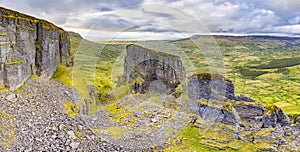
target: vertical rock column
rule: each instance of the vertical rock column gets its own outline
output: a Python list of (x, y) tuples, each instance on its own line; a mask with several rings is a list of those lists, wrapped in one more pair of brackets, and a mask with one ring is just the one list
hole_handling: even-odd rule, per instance
[(42, 23), (37, 23), (37, 31), (36, 52), (36, 59), (37, 73), (40, 77), (47, 78), (47, 79), (51, 78), (55, 71), (60, 61), (60, 47), (59, 43), (60, 37), (59, 31), (47, 27)]

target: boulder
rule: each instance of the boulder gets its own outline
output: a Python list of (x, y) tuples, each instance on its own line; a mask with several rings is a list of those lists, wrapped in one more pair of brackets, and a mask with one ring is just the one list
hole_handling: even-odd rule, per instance
[(16, 94), (11, 94), (7, 96), (4, 98), (8, 101), (12, 102), (16, 102), (17, 100)]

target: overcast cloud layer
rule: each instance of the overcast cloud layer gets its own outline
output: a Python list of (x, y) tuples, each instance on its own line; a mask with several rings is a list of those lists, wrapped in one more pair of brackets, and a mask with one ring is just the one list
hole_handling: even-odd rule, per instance
[(114, 0), (27, 0), (0, 0), (0, 5), (4, 7), (12, 9), (31, 15), (48, 20), (68, 30), (72, 30), (80, 33), (84, 35), (88, 33), (87, 37), (91, 39), (103, 39), (111, 37), (111, 33), (125, 31), (119, 37), (125, 39), (148, 38), (152, 37), (161, 38), (174, 38), (183, 37), (182, 33), (224, 33), (247, 34), (260, 34), (264, 33), (283, 35), (300, 35), (300, 0), (203, 0), (185, 0), (179, 1), (169, 0), (165, 1), (153, 0), (132, 0), (128, 1)]

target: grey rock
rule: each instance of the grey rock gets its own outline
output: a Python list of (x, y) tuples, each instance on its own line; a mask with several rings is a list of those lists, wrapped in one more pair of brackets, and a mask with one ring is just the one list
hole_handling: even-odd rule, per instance
[(1, 56), (0, 61), (0, 86), (4, 85), (10, 89), (8, 90), (15, 90), (24, 84), (29, 79), (32, 74), (36, 74), (47, 79), (51, 78), (55, 71), (58, 64), (69, 65), (71, 56), (69, 46), (70, 43), (68, 33), (57, 27), (51, 23), (41, 20), (0, 7), (0, 32), (3, 34), (0, 37), (0, 52)]
[(69, 145), (73, 148), (71, 149), (77, 149), (80, 144), (79, 142), (73, 142)]
[(235, 99), (235, 90), (234, 86), (231, 82), (226, 80), (224, 77), (207, 73), (204, 73), (200, 74), (194, 74), (193, 76), (189, 77), (189, 80), (187, 89), (190, 102), (194, 102), (200, 99), (202, 99), (218, 101), (224, 102), (228, 99)]
[(258, 117), (263, 116), (265, 111), (263, 105), (260, 104), (256, 105), (239, 104), (235, 105), (234, 106), (234, 107), (241, 118), (254, 119)]
[(158, 118), (156, 116), (152, 118), (149, 120), (154, 123), (158, 122)]
[[(88, 127), (84, 121), (79, 118), (70, 118), (68, 114), (67, 114), (63, 105), (68, 101), (76, 102), (76, 94), (73, 96), (63, 93), (64, 91), (71, 93), (72, 89), (56, 81), (52, 81), (41, 79), (29, 79), (28, 82), (20, 92), (13, 94), (18, 97), (18, 102), (9, 102), (5, 98), (11, 94), (4, 92), (0, 92), (0, 97), (2, 97), (0, 104), (0, 111), (2, 111), (1, 119), (6, 121), (0, 122), (0, 128), (7, 126), (7, 129), (1, 131), (0, 136), (0, 143), (7, 141), (2, 137), (10, 137), (12, 131), (15, 133), (13, 138), (14, 140), (10, 143), (10, 147), (0, 146), (0, 151), (65, 151), (101, 151), (102, 148), (106, 151), (126, 151), (119, 146), (109, 143), (105, 140), (99, 141), (97, 135)], [(75, 136), (75, 130), (81, 132), (84, 136)]]
[(289, 126), (291, 125), (291, 121), (287, 115), (285, 115), (281, 109), (278, 110), (269, 115), (263, 117), (263, 127), (265, 128), (272, 127), (276, 127), (276, 125), (285, 126)]
[(11, 102), (16, 102), (17, 101), (16, 94), (11, 94), (7, 96), (6, 95), (5, 99)]
[(72, 139), (76, 139), (76, 136), (74, 132), (72, 131), (68, 131), (67, 133)]
[(235, 91), (235, 87), (233, 83), (224, 77), (220, 75), (207, 73), (202, 73), (200, 74), (195, 74), (190, 77), (189, 78), (187, 89), (189, 99), (188, 103), (192, 111), (197, 111), (197, 101), (200, 99), (210, 100), (224, 102), (228, 100), (235, 100), (240, 101), (253, 102), (254, 100), (242, 94), (240, 96), (236, 96)]
[(221, 109), (213, 107), (207, 105), (199, 104), (199, 112), (200, 118), (201, 118), (211, 123), (221, 123), (234, 126), (238, 125), (239, 121), (239, 117), (235, 115), (235, 114), (230, 111), (223, 109)]
[(181, 139), (177, 139), (176, 142), (177, 145), (182, 143), (182, 140)]
[(256, 101), (247, 96), (243, 94), (239, 94), (241, 95), (235, 97), (235, 100), (242, 101), (250, 102), (254, 102)]
[(137, 45), (131, 44), (126, 47), (127, 55), (125, 59), (124, 74), (124, 78), (125, 82), (133, 83), (131, 87), (132, 93), (143, 93), (150, 92), (167, 93), (169, 94), (173, 92), (178, 85), (182, 83), (185, 79), (185, 70), (181, 61), (180, 57), (173, 55), (165, 53), (159, 52), (142, 47)]

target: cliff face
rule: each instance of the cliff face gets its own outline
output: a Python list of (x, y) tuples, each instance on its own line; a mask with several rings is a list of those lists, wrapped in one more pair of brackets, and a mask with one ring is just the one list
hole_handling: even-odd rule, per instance
[(166, 53), (158, 52), (135, 45), (127, 45), (127, 55), (125, 59), (124, 76), (125, 82), (131, 83), (132, 87), (132, 93), (145, 93), (151, 91), (162, 93), (168, 93), (168, 94), (173, 92), (177, 86), (185, 80), (185, 70), (181, 61), (180, 57)]
[(47, 79), (51, 78), (55, 71), (58, 64), (66, 65), (70, 65), (70, 53), (69, 49), (70, 43), (68, 33), (49, 22), (42, 20), (0, 7), (0, 78), (0, 86), (6, 85), (10, 90), (14, 90), (21, 86), (33, 73)]

